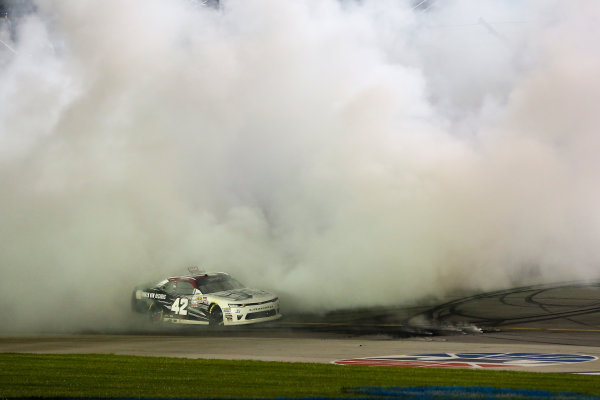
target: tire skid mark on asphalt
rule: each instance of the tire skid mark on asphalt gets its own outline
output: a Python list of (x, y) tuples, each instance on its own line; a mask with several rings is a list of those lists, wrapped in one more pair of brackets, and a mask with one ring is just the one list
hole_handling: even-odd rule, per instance
[[(595, 327), (600, 318), (596, 318), (593, 324), (574, 319), (575, 318), (600, 313), (600, 298), (596, 301), (590, 303), (590, 297), (570, 297), (560, 296), (563, 300), (578, 301), (586, 304), (557, 304), (553, 302), (560, 297), (549, 297), (551, 304), (538, 299), (542, 294), (557, 290), (591, 288), (596, 289), (600, 286), (600, 282), (587, 283), (577, 282), (566, 283), (551, 285), (534, 285), (511, 289), (488, 292), (452, 301), (435, 307), (421, 314), (433, 323), (440, 324), (461, 321), (488, 327), (503, 327), (510, 324), (516, 324), (540, 322), (562, 319), (568, 321), (572, 324)], [(495, 317), (487, 315), (481, 315), (477, 313), (478, 309), (470, 310), (464, 308), (483, 300), (495, 300), (501, 306), (518, 308), (522, 313), (522, 309), (531, 309), (532, 314), (512, 317)], [(554, 311), (550, 307), (568, 308), (564, 311)], [(524, 304), (514, 304), (520, 301)], [(514, 296), (520, 294), (521, 298)]]

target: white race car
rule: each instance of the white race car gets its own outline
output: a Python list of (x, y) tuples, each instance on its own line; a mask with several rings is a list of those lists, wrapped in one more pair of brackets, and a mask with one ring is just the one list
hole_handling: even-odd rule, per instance
[(180, 324), (221, 325), (234, 325), (247, 324), (271, 321), (281, 318), (278, 297), (268, 292), (244, 287), (243, 285), (226, 273), (205, 273), (195, 269), (190, 269), (190, 275), (171, 277), (154, 284), (138, 286), (134, 289), (131, 301), (133, 310), (142, 313), (148, 313), (152, 320)]

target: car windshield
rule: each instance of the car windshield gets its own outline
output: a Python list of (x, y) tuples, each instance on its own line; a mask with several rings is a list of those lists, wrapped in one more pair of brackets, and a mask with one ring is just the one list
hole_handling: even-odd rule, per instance
[(241, 283), (234, 279), (228, 276), (217, 276), (215, 277), (208, 277), (201, 279), (197, 279), (196, 281), (198, 288), (203, 294), (207, 294), (219, 292), (229, 290), (242, 288), (244, 287)]

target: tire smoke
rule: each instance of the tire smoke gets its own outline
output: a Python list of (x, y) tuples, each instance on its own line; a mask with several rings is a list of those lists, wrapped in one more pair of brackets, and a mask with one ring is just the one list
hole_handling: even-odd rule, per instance
[(270, 0), (224, 0), (218, 10), (190, 0), (40, 0), (31, 13), (0, 23), (0, 244), (0, 315), (4, 331), (107, 329), (122, 327), (129, 317), (129, 294), (135, 284), (177, 273), (191, 263), (212, 271), (227, 271), (246, 284), (279, 293), (287, 309), (323, 311), (340, 308), (417, 302), (426, 297), (442, 297), (454, 290), (491, 290), (524, 283), (597, 278), (600, 259), (599, 161), (600, 93), (600, 3), (593, 0), (513, 2), (450, 0), (419, 7), (407, 0), (308, 0), (297, 2)]

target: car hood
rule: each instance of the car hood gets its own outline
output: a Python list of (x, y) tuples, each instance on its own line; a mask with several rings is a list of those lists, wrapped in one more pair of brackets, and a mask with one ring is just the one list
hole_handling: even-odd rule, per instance
[(230, 303), (255, 303), (273, 300), (276, 296), (268, 292), (262, 290), (249, 288), (244, 288), (240, 289), (236, 289), (218, 292), (208, 294), (208, 296)]

